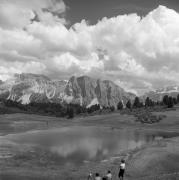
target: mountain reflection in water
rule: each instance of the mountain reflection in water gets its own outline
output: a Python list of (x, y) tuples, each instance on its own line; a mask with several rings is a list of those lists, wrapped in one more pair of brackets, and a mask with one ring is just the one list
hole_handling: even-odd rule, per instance
[(131, 150), (153, 141), (157, 135), (147, 134), (142, 132), (130, 130), (117, 130), (109, 128), (86, 127), (80, 126), (75, 126), (71, 127), (64, 127), (62, 128), (38, 131), (30, 131), (25, 133), (21, 133), (12, 135), (8, 135), (3, 138), (9, 141), (18, 144), (19, 147), (28, 146), (41, 148), (50, 152), (51, 153), (56, 155), (61, 163), (82, 163), (85, 161), (98, 161), (106, 159), (119, 154), (119, 153), (127, 150)]

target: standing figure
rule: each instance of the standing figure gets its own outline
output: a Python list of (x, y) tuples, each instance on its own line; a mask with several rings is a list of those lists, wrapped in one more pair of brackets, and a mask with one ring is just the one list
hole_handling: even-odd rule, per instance
[(89, 173), (87, 180), (93, 180), (93, 176), (92, 173)]
[(107, 178), (107, 180), (112, 180), (112, 174), (110, 170), (109, 169), (106, 176)]
[(124, 175), (125, 171), (125, 165), (126, 167), (125, 163), (125, 160), (121, 160), (120, 168), (118, 177), (119, 177), (120, 180), (123, 180)]

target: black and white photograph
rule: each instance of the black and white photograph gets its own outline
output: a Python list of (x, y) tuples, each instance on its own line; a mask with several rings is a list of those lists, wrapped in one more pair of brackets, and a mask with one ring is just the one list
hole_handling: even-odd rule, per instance
[(179, 0), (0, 0), (0, 180), (179, 180)]

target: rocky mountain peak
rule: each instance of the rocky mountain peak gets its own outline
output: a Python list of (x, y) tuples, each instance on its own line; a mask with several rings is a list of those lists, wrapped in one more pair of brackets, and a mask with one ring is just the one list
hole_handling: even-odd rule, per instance
[(68, 81), (58, 80), (54, 81), (44, 75), (30, 74), (22, 73), (24, 74), (16, 74), (12, 80), (7, 82), (0, 86), (0, 97), (2, 97), (23, 103), (23, 104), (27, 104), (31, 102), (42, 102), (73, 103), (83, 105), (89, 107), (94, 104), (99, 104), (102, 106), (115, 106), (116, 108), (118, 101), (122, 101), (126, 102), (127, 100), (135, 97), (135, 95), (132, 95), (126, 92), (120, 87), (111, 81), (105, 80), (103, 81), (99, 79), (95, 79), (88, 76), (82, 76), (78, 77), (72, 76)]

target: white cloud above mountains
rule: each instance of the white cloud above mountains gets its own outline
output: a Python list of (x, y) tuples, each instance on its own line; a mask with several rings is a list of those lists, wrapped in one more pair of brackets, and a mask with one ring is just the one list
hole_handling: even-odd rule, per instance
[(89, 25), (86, 20), (75, 24), (68, 30), (65, 25), (68, 21), (64, 17), (66, 7), (63, 1), (51, 0), (33, 0), (29, 1), (17, 0), (0, 1), (0, 79), (5, 80), (10, 77), (15, 73), (20, 73), (24, 72), (31, 73), (42, 73), (48, 75), (53, 78), (60, 79), (60, 78), (67, 79), (73, 75), (80, 75), (84, 74), (105, 79), (111, 79), (123, 87), (129, 90), (140, 93), (147, 90), (165, 85), (179, 84), (179, 13), (164, 6), (160, 6), (147, 14), (145, 17), (141, 17), (136, 14), (122, 15), (111, 18), (104, 18), (94, 25)]
[(28, 1), (20, 0), (1, 0), (0, 5), (0, 23), (1, 27), (6, 28), (21, 28), (25, 27), (32, 22), (34, 18), (36, 18), (47, 25), (50, 24), (52, 25), (58, 23), (56, 22), (65, 24), (66, 22), (64, 18), (62, 16), (60, 19), (58, 15), (62, 15), (65, 11), (66, 7), (63, 1), (61, 0), (32, 0)]

